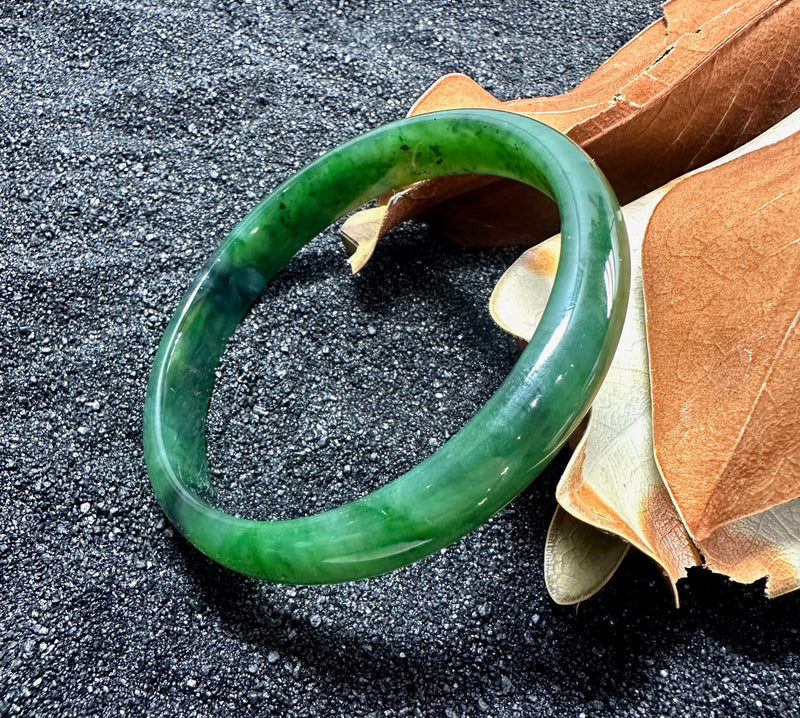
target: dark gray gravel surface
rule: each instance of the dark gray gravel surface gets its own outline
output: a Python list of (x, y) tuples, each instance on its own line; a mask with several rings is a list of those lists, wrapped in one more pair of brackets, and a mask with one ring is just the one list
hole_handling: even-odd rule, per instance
[[(768, 602), (760, 592), (697, 570), (682, 591), (683, 608), (676, 612), (658, 573), (645, 559), (631, 559), (605, 591), (578, 609), (553, 606), (543, 586), (541, 559), (555, 481), (566, 457), (490, 524), (438, 555), (388, 576), (348, 585), (308, 588), (267, 585), (232, 574), (208, 562), (171, 530), (154, 499), (144, 470), (140, 434), (144, 389), (154, 349), (180, 295), (216, 244), (257, 199), (323, 151), (369, 128), (400, 117), (432, 80), (449, 71), (465, 71), (501, 98), (557, 93), (572, 86), (660, 13), (656, 1), (579, 0), (324, 2), (1, 0), (0, 16), (0, 716), (656, 716), (798, 715), (798, 595)], [(492, 285), (517, 251), (467, 251), (413, 225), (389, 237), (364, 273), (353, 279), (334, 231), (321, 236), (291, 263), (236, 335), (221, 367), (210, 415), (209, 445), (221, 506), (249, 517), (285, 517), (325, 509), (369, 491), (418, 462), (447, 440), (496, 388), (516, 357), (516, 347), (493, 326), (485, 307)]]

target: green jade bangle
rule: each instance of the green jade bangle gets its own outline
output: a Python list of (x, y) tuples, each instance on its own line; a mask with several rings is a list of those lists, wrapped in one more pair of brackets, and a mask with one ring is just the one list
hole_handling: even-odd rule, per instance
[[(278, 582), (308, 584), (349, 581), (385, 573), (431, 554), (477, 528), (521, 492), (546, 466), (584, 416), (610, 364), (622, 327), (628, 296), (630, 265), (626, 234), (617, 198), (593, 162), (564, 135), (530, 118), (499, 110), (447, 110), (404, 119), (364, 134), (321, 157), (275, 190), (237, 225), (199, 273), (175, 313), (158, 348), (147, 391), (144, 421), (144, 447), (148, 471), (156, 496), (171, 521), (195, 547), (220, 564), (247, 575)], [(554, 198), (560, 206), (563, 246), (552, 293), (534, 336), (505, 381), (473, 418), (438, 451), (402, 476), (358, 500), (326, 512), (293, 520), (259, 521), (238, 518), (215, 509), (198, 495), (209, 489), (205, 424), (216, 368), (229, 338), (268, 282), (299, 249), (338, 218), (383, 193), (427, 178), (466, 173), (498, 175), (526, 182)]]

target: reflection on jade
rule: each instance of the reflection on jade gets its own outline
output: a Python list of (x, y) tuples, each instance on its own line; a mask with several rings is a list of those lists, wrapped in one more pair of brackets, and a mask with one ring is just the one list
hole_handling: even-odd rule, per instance
[[(358, 137), (323, 156), (275, 190), (235, 227), (194, 280), (175, 313), (158, 348), (147, 391), (144, 422), (144, 446), (148, 472), (159, 502), (175, 526), (203, 553), (235, 571), (272, 581), (308, 584), (348, 581), (379, 574), (404, 566), (449, 544), (482, 524), (526, 487), (550, 461), (584, 415), (609, 366), (625, 317), (630, 269), (625, 231), (616, 199), (597, 167), (576, 145), (555, 130), (524, 116), (493, 110), (452, 110), (404, 119)], [(198, 495), (209, 486), (204, 425), (217, 366), (229, 338), (272, 276), (306, 243), (336, 219), (384, 192), (427, 178), (462, 173), (484, 173), (512, 178), (532, 185), (554, 198), (560, 207), (563, 245), (552, 295), (535, 334), (508, 377), (481, 410), (437, 452), (404, 475), (356, 501), (324, 513), (287, 521), (248, 521), (216, 510)]]

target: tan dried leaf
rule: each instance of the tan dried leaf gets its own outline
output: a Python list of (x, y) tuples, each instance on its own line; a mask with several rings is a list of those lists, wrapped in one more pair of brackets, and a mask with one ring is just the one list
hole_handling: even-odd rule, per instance
[(714, 532), (701, 543), (707, 566), (717, 572), (722, 573), (741, 583), (751, 583), (766, 576), (766, 593), (768, 597), (776, 597), (800, 588), (800, 499), (795, 499), (760, 514), (741, 519), (726, 525)]
[[(782, 212), (782, 202), (796, 201), (796, 192), (780, 192), (776, 182), (800, 187), (792, 178), (798, 167), (800, 111), (754, 141), (692, 176), (669, 184), (623, 208), (633, 251), (632, 297), (619, 349), (592, 411), (589, 427), (559, 485), (558, 500), (578, 518), (624, 538), (657, 560), (674, 583), (684, 573), (683, 568), (697, 563), (697, 555), (659, 473), (653, 454), (652, 413), (639, 255), (642, 241), (651, 242), (663, 265), (646, 270), (664, 305), (647, 311), (659, 318), (664, 311), (671, 321), (692, 323), (698, 317), (675, 309), (681, 297), (711, 297), (720, 278), (691, 242), (705, 242), (707, 227), (720, 219), (719, 200), (705, 204), (692, 179), (708, 178), (707, 189), (715, 198), (729, 192), (719, 185), (717, 172), (727, 172), (743, 194), (756, 193), (747, 202), (755, 205), (758, 185), (770, 187), (769, 198), (757, 206), (755, 216), (778, 213), (762, 227), (769, 230), (772, 249), (792, 252), (800, 248), (800, 212)], [(767, 512), (716, 528), (698, 544), (708, 566), (745, 582), (769, 574), (768, 594), (773, 595), (798, 587), (800, 570), (800, 502), (791, 501)], [(552, 285), (558, 254), (558, 237), (527, 251), (500, 280), (491, 300), (491, 312), (500, 325), (524, 339), (532, 334)], [(781, 285), (776, 267), (768, 269), (777, 279), (766, 307), (791, 327), (800, 304), (799, 267), (790, 262), (781, 270), (795, 282)], [(674, 404), (691, 399), (694, 388), (683, 386), (683, 366), (673, 359), (665, 359), (666, 375), (672, 382), (660, 394)], [(731, 262), (737, 266), (744, 255), (735, 245), (732, 253), (729, 238), (749, 223), (733, 216), (739, 199), (733, 195), (728, 204), (733, 214), (715, 231), (723, 252), (726, 244)], [(779, 431), (771, 433), (768, 453), (772, 464), (776, 464), (775, 446), (798, 447), (797, 419), (783, 415)], [(726, 306), (707, 315), (733, 317), (722, 325), (727, 329), (763, 332), (764, 326), (750, 323), (747, 307)], [(676, 212), (685, 211), (704, 222), (684, 222), (674, 227), (660, 212), (662, 204), (670, 207), (673, 195), (680, 197)], [(705, 450), (700, 432), (698, 443), (678, 450), (682, 458), (690, 463)], [(714, 484), (686, 472), (684, 485), (696, 492)], [(738, 280), (742, 286), (766, 286), (752, 269)], [(691, 351), (691, 345), (673, 333), (669, 349)], [(759, 231), (747, 240), (748, 249), (759, 255)], [(671, 238), (668, 251), (656, 236), (663, 231)], [(673, 278), (671, 288), (660, 285), (664, 273)], [(774, 222), (789, 230), (782, 240)], [(796, 394), (784, 404), (790, 409), (796, 407)], [(552, 573), (553, 557), (546, 555), (545, 564)], [(669, 434), (675, 438), (687, 429), (683, 426)], [(657, 347), (651, 347), (656, 362), (661, 361)], [(794, 391), (800, 392), (800, 380), (794, 379)], [(787, 303), (780, 299), (787, 291), (791, 298)], [(572, 574), (566, 580), (570, 586), (577, 580)], [(746, 155), (766, 146), (762, 153)], [(711, 391), (708, 407), (713, 413)], [(773, 332), (783, 336), (779, 325)], [(782, 431), (785, 423), (794, 430)]]
[[(481, 107), (503, 109), (532, 116), (564, 132), (586, 149), (606, 173), (622, 202), (627, 202), (673, 178), (713, 160), (768, 129), (800, 104), (800, 0), (671, 0), (664, 5), (665, 17), (647, 28), (574, 89), (560, 96), (501, 102), (464, 75), (447, 75), (438, 81), (416, 102), (410, 114), (460, 107)], [(555, 206), (538, 192), (519, 183), (483, 176), (470, 175), (420, 182), (388, 199), (388, 211), (370, 223), (372, 245), (389, 229), (418, 214), (447, 235), (465, 244), (532, 244), (558, 229)]]
[[(688, 529), (711, 566), (742, 576), (780, 572), (779, 585), (789, 585), (773, 549), (794, 541), (800, 525), (783, 523), (797, 517), (797, 509), (785, 506), (800, 496), (800, 193), (800, 131), (779, 142), (682, 181), (673, 188), (655, 210), (644, 242), (643, 263), (651, 369), (655, 452), (665, 480)], [(799, 566), (796, 555), (788, 559), (796, 578)], [(768, 516), (770, 509), (784, 505), (782, 510)]]

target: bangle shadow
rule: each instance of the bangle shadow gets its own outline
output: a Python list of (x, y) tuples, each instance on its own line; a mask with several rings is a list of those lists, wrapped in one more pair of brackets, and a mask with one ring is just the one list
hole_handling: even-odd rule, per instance
[[(299, 665), (312, 672), (321, 695), (360, 694), (372, 710), (414, 708), (445, 711), (442, 695), (470, 714), (480, 707), (460, 704), (459, 696), (480, 694), (491, 709), (519, 699), (544, 712), (551, 699), (580, 704), (599, 696), (626, 705), (656, 701), (672, 672), (681, 670), (674, 658), (720, 643), (741, 660), (762, 661), (778, 659), (797, 650), (797, 633), (793, 626), (800, 600), (796, 594), (772, 601), (764, 600), (761, 585), (743, 587), (704, 570), (694, 570), (681, 587), (682, 609), (674, 609), (670, 595), (653, 563), (639, 554), (628, 559), (606, 589), (579, 607), (556, 607), (547, 597), (540, 566), (547, 526), (555, 505), (552, 491), (568, 457), (563, 451), (545, 473), (489, 524), (447, 550), (387, 576), (351, 584), (291, 588), (260, 583), (212, 564), (180, 538), (175, 542), (201, 601), (239, 639), (253, 645), (266, 661), (276, 654), (283, 671)], [(355, 279), (353, 293), (362, 313), (389, 314), (397, 302), (412, 299), (422, 307), (437, 303), (448, 310), (431, 314), (437, 321), (461, 323), (469, 346), (487, 354), (487, 365), (497, 372), (514, 357), (513, 343), (498, 349), (499, 335), (486, 310), (478, 311), (489, 296), (477, 297), (449, 272), (469, 265), (471, 252), (430, 233), (421, 239), (401, 230), (382, 244), (369, 266)], [(266, 292), (276, 300), (299, 281), (309, 281), (320, 262), (320, 253), (301, 254)], [(500, 250), (490, 272), (500, 272), (520, 250)], [(316, 625), (310, 619), (319, 601), (333, 607)], [(336, 258), (323, 251), (323, 272), (335, 271)], [(762, 626), (758, 640), (752, 641), (753, 632), (735, 630), (742, 624)], [(450, 625), (448, 604), (457, 606), (460, 620)], [(470, 577), (462, 594), (458, 576)], [(394, 627), (379, 619), (389, 612)], [(397, 621), (398, 611), (407, 612), (407, 621)], [(529, 604), (532, 583), (537, 602)]]

